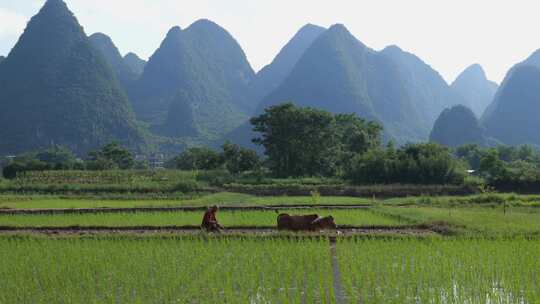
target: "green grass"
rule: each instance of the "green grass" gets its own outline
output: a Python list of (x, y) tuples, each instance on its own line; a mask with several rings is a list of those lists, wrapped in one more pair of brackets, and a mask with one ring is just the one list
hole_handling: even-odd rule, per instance
[(448, 206), (468, 206), (472, 205), (491, 206), (499, 206), (505, 204), (513, 206), (540, 206), (540, 195), (522, 195), (510, 193), (487, 193), (483, 194), (464, 196), (425, 196), (402, 198), (394, 198), (382, 201), (386, 205), (399, 205), (403, 204), (414, 205), (439, 206), (445, 207)]
[(364, 204), (372, 203), (372, 200), (359, 198), (347, 197), (322, 197), (316, 198), (307, 196), (293, 197), (284, 196), (272, 197), (257, 197), (251, 195), (223, 192), (221, 193), (211, 194), (193, 198), (181, 196), (177, 199), (149, 200), (120, 200), (92, 199), (84, 198), (80, 199), (72, 198), (64, 198), (56, 196), (33, 196), (11, 195), (0, 196), (0, 208), (21, 209), (52, 209), (75, 208), (122, 208), (145, 207), (167, 207), (190, 206), (206, 206), (216, 204), (222, 206), (227, 206), (236, 205), (240, 206), (263, 205), (272, 205), (313, 204), (341, 204), (345, 205)]
[(526, 207), (508, 207), (505, 214), (503, 207), (494, 208), (490, 207), (450, 207), (446, 208), (436, 207), (386, 207), (377, 207), (377, 211), (384, 215), (393, 216), (399, 220), (417, 223), (442, 222), (447, 222), (456, 226), (461, 227), (461, 231), (470, 234), (493, 235), (537, 234), (540, 234), (540, 211), (538, 208)]
[[(170, 226), (201, 225), (202, 212), (139, 212), (137, 213), (113, 213), (79, 214), (37, 215), (0, 215), (0, 226), (25, 227), (45, 227), (90, 226), (107, 226), (111, 227), (128, 226)], [(320, 210), (314, 209), (309, 211), (289, 210), (284, 210), (279, 213), (300, 214), (309, 214), (316, 213), (322, 216), (332, 215), (338, 225), (346, 225), (369, 226), (376, 225), (389, 226), (398, 225), (400, 221), (365, 210)], [(216, 215), (221, 224), (225, 226), (276, 226), (277, 213), (270, 211), (241, 211), (237, 212), (223, 211)]]
[(331, 266), (327, 240), (268, 239), (234, 238), (207, 239), (201, 238), (127, 238), (49, 239), (0, 237), (0, 303), (149, 303), (333, 303), (334, 295), (332, 285)]
[(427, 238), (423, 239), (407, 238), (401, 239), (397, 238), (381, 239), (358, 238), (354, 239), (340, 240), (337, 247), (344, 289), (347, 296), (346, 303), (517, 303), (540, 303), (540, 260), (537, 255), (540, 250), (539, 239), (532, 240), (518, 239), (458, 239)]

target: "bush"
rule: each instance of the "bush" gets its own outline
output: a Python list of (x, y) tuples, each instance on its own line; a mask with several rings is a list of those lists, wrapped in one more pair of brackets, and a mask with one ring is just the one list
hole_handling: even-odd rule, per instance
[(184, 193), (188, 193), (197, 192), (199, 189), (200, 188), (197, 182), (195, 181), (185, 180), (187, 181), (182, 181), (175, 185), (173, 190), (176, 191), (178, 191)]
[(169, 166), (175, 169), (186, 170), (215, 170), (223, 167), (224, 162), (222, 156), (217, 152), (211, 149), (203, 147), (197, 147), (195, 148), (191, 148), (185, 151), (173, 159), (169, 164)]
[(434, 144), (410, 144), (396, 150), (390, 147), (385, 150), (379, 148), (368, 151), (364, 154), (355, 156), (347, 169), (345, 174), (346, 178), (357, 184), (390, 184), (395, 183), (418, 184), (458, 184), (462, 183), (466, 174), (465, 169), (461, 166), (460, 162), (453, 158), (449, 150), (441, 146)]

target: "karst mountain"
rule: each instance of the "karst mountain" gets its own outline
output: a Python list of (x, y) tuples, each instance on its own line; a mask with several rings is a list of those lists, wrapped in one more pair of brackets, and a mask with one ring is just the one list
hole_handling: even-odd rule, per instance
[(464, 70), (456, 79), (452, 84), (451, 87), (463, 97), (467, 100), (467, 103), (473, 111), (477, 117), (481, 117), (488, 106), (493, 100), (499, 86), (495, 82), (488, 80), (483, 68), (478, 64), (473, 64)]
[(38, 13), (29, 22), (24, 32), (1, 66), (0, 73), (0, 152), (4, 154), (16, 154), (55, 144), (67, 146), (76, 152), (81, 153), (115, 140), (132, 147), (138, 147), (143, 140), (127, 98), (108, 63), (100, 51), (94, 48), (77, 20), (62, 0), (48, 0)]

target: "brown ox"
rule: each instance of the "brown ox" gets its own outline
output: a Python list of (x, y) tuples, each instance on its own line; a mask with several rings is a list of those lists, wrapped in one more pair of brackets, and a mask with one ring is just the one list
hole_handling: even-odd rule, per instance
[(294, 231), (311, 230), (311, 223), (319, 218), (317, 214), (297, 216), (292, 216), (288, 214), (280, 214), (277, 218), (278, 230), (290, 230)]
[(337, 225), (336, 225), (333, 217), (332, 216), (329, 216), (325, 217), (319, 218), (313, 221), (310, 225), (310, 230), (322, 230), (337, 229)]

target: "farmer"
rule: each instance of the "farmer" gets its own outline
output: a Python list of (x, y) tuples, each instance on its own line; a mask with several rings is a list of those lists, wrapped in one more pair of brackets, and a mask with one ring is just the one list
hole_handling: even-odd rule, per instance
[(210, 232), (218, 232), (223, 228), (218, 222), (216, 218), (216, 214), (218, 210), (218, 206), (213, 206), (209, 208), (208, 208), (203, 217), (202, 223), (201, 227), (206, 230)]

